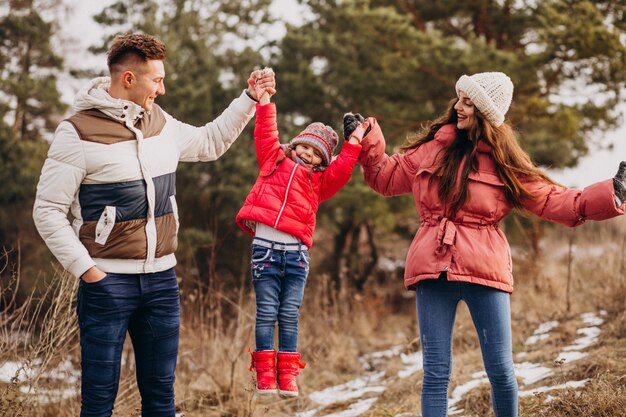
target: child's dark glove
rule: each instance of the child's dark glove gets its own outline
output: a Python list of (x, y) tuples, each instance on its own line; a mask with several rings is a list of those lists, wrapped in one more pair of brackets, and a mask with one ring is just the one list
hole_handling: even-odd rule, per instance
[(362, 115), (358, 114), (354, 114), (350, 112), (345, 114), (343, 118), (343, 131), (344, 139), (347, 140), (356, 128), (358, 125), (362, 124), (365, 120)]
[(622, 161), (619, 166), (618, 171), (613, 179), (614, 192), (615, 202), (617, 207), (621, 206), (626, 200), (626, 161)]

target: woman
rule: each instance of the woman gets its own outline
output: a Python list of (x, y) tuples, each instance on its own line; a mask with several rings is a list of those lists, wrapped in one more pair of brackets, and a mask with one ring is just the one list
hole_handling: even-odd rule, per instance
[(604, 220), (624, 213), (626, 163), (622, 162), (616, 178), (591, 185), (582, 191), (565, 188), (555, 183), (535, 167), (519, 145), (512, 128), (503, 120), (512, 100), (513, 84), (507, 75), (497, 72), (461, 76), (456, 85), (457, 97), (445, 115), (432, 122), (427, 132), (403, 148), (403, 152), (392, 156), (385, 155), (385, 141), (376, 119), (370, 118), (371, 132), (363, 139), (360, 159), (367, 183), (381, 195), (392, 196), (412, 192), (422, 222), (408, 252), (405, 273), (405, 286), (416, 291), (416, 302), (424, 364), (422, 399), (422, 417), (446, 417), (449, 378), (451, 373), (452, 333), (457, 304), (461, 299), (467, 304), (479, 337), (484, 364), (491, 384), (493, 409), (496, 417), (517, 416), (517, 384), (513, 368), (510, 316), (510, 294), (513, 289), (510, 247), (498, 224), (513, 209), (530, 212), (544, 219), (569, 226), (578, 226), (586, 220)]

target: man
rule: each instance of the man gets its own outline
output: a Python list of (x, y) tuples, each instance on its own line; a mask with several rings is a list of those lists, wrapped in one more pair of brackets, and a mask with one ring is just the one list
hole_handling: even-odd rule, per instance
[[(135, 352), (137, 380), (142, 399), (142, 416), (174, 416), (174, 375), (178, 349), (180, 316), (179, 291), (174, 270), (177, 241), (178, 217), (175, 195), (175, 172), (179, 161), (213, 161), (227, 151), (253, 115), (257, 98), (254, 88), (249, 87), (215, 120), (201, 127), (193, 127), (175, 119), (155, 104), (155, 99), (165, 93), (164, 78), (165, 45), (150, 35), (135, 34), (116, 37), (108, 53), (109, 77), (96, 78), (77, 94), (74, 106), (77, 113), (59, 124), (41, 174), (33, 215), (38, 230), (51, 251), (65, 268), (80, 279), (77, 308), (80, 333), (82, 377), (82, 416), (111, 416), (118, 388), (121, 354), (126, 332), (130, 334)], [(249, 85), (254, 80), (273, 91), (275, 84), (273, 75), (255, 71), (250, 75)], [(71, 226), (67, 216), (69, 209), (74, 219)]]

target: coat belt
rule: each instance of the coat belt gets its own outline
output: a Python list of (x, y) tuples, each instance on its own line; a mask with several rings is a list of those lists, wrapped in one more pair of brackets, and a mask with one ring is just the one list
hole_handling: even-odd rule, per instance
[(453, 245), (455, 240), (456, 232), (456, 224), (447, 218), (445, 217), (441, 219), (439, 224), (437, 238), (438, 246), (436, 250), (436, 254), (440, 255), (446, 252), (449, 246)]

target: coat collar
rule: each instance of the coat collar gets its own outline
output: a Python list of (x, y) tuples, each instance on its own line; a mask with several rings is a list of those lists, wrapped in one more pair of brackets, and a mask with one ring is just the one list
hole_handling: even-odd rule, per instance
[(477, 146), (477, 148), (478, 152), (485, 153), (490, 153), (493, 151), (492, 147), (482, 140), (479, 140)]
[(130, 101), (111, 97), (108, 91), (110, 84), (110, 77), (99, 77), (92, 80), (77, 93), (74, 103), (74, 108), (76, 112), (92, 109), (97, 109), (104, 113), (115, 120), (127, 125), (134, 125), (137, 121), (143, 117), (146, 111), (142, 106)]
[[(445, 146), (449, 146), (456, 139), (457, 131), (457, 127), (453, 124), (448, 124), (443, 126), (437, 131), (435, 135), (435, 139), (441, 142)], [(490, 153), (493, 151), (492, 147), (488, 145), (485, 141), (479, 139), (477, 146), (478, 152), (485, 153)]]

